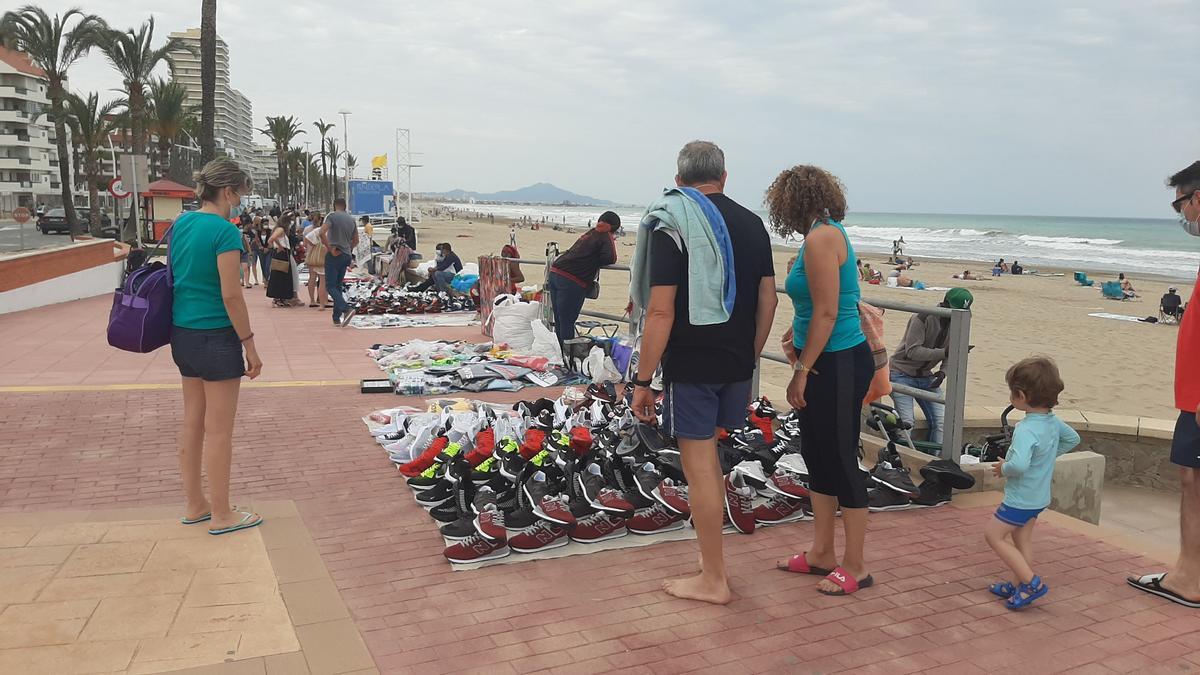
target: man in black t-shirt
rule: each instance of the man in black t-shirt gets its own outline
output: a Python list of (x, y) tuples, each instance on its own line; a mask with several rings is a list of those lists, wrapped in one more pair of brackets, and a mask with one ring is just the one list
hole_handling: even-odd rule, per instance
[(721, 604), (731, 600), (722, 552), (722, 532), (727, 486), (717, 458), (717, 429), (741, 427), (751, 395), (751, 380), (758, 357), (770, 331), (777, 303), (771, 244), (761, 219), (723, 194), (726, 178), (723, 152), (713, 143), (693, 140), (679, 152), (676, 184), (697, 189), (711, 201), (725, 221), (732, 247), (736, 295), (728, 321), (711, 325), (694, 325), (689, 322), (689, 283), (688, 254), (682, 241), (666, 230), (656, 230), (651, 236), (649, 259), (650, 293), (632, 404), (636, 415), (647, 423), (654, 419), (653, 395), (647, 386), (661, 360), (666, 388), (664, 424), (677, 439), (689, 488), (689, 502), (701, 550), (702, 570), (697, 576), (667, 581), (663, 588), (671, 595)]

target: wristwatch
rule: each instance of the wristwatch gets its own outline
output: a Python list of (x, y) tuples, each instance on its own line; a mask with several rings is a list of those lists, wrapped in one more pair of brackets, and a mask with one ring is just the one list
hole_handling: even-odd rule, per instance
[(636, 387), (650, 388), (653, 379), (639, 380), (634, 376), (630, 378), (631, 385), (632, 384)]

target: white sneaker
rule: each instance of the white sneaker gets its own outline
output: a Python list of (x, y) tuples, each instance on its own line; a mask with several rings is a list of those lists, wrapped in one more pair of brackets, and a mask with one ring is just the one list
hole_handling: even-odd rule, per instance
[(802, 456), (797, 453), (789, 453), (781, 456), (777, 461), (776, 466), (792, 473), (804, 475), (809, 475), (809, 470)]

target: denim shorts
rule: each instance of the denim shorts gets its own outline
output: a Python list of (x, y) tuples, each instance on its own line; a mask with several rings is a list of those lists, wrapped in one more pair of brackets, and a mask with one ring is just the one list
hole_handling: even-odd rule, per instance
[(1200, 469), (1200, 429), (1195, 414), (1190, 412), (1180, 412), (1174, 431), (1170, 461), (1179, 466)]
[(750, 402), (751, 382), (748, 378), (741, 382), (718, 384), (686, 383), (668, 383), (664, 403), (664, 425), (668, 433), (674, 436), (695, 440), (704, 440), (714, 437), (717, 428), (738, 429), (744, 424), (747, 408)]
[(999, 520), (1007, 524), (1018, 527), (1024, 527), (1029, 521), (1037, 518), (1044, 509), (1020, 509), (1012, 507), (1002, 503), (997, 509), (994, 516)]
[(217, 381), (240, 378), (246, 373), (242, 347), (235, 330), (231, 327), (212, 329), (190, 329), (173, 326), (171, 336), (171, 347), (172, 357), (183, 377), (200, 378), (206, 381)]

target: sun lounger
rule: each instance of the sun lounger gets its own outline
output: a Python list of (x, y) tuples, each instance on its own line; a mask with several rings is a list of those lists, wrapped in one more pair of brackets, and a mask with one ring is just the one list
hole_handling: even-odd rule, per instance
[(1102, 282), (1101, 289), (1103, 296), (1108, 299), (1121, 300), (1125, 300), (1127, 296), (1123, 290), (1122, 290), (1120, 282), (1115, 281)]

